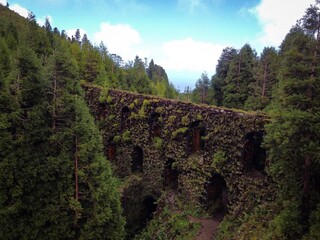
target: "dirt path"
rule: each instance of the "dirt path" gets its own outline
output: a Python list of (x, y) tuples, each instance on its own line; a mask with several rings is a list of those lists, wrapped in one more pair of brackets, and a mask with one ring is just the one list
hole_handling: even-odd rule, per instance
[(196, 236), (195, 240), (211, 240), (215, 239), (213, 237), (215, 234), (217, 230), (219, 224), (222, 218), (221, 216), (217, 216), (213, 218), (198, 218), (191, 216), (189, 216), (189, 220), (193, 222), (198, 222), (201, 224), (201, 228), (198, 233), (197, 238)]

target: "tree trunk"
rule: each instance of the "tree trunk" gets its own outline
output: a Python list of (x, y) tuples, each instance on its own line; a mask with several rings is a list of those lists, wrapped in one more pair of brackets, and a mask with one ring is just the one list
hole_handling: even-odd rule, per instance
[(266, 86), (267, 78), (267, 64), (266, 62), (264, 69), (264, 73), (262, 87), (262, 91), (261, 96), (262, 98), (265, 97)]
[(75, 175), (75, 199), (78, 200), (79, 198), (78, 180), (78, 139), (76, 135), (75, 140), (75, 150), (74, 159), (75, 171), (74, 169), (75, 173), (74, 173)]
[(55, 131), (56, 127), (56, 99), (57, 83), (56, 76), (54, 76), (53, 81), (53, 101), (52, 106), (53, 104), (52, 109), (52, 130)]

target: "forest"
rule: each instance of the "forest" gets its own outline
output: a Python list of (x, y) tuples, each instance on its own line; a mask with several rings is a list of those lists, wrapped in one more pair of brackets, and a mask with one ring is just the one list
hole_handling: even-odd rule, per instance
[[(310, 6), (288, 33), (279, 47), (265, 47), (260, 55), (247, 43), (240, 50), (229, 46), (222, 51), (214, 74), (211, 78), (205, 71), (197, 81), (193, 90), (188, 87), (180, 93), (170, 81), (164, 68), (154, 62), (136, 56), (134, 60), (124, 63), (119, 55), (109, 53), (107, 47), (102, 43), (98, 46), (93, 45), (85, 33), (82, 38), (78, 29), (73, 36), (67, 36), (66, 31), (51, 26), (48, 17), (43, 28), (37, 24), (35, 15), (30, 11), (27, 20), (0, 4), (0, 239), (129, 239), (121, 199), (122, 179), (115, 174), (103, 148), (103, 136), (86, 103), (83, 85), (88, 84), (105, 89), (115, 89), (206, 105), (212, 105), (228, 109), (239, 109), (249, 112), (261, 112), (271, 119), (265, 126), (266, 132), (262, 144), (267, 152), (267, 173), (275, 184), (276, 195), (274, 200), (259, 205), (250, 211), (237, 216), (226, 216), (220, 224), (216, 239), (298, 239), (309, 240), (320, 239), (320, 3), (316, 2)], [(162, 222), (152, 222), (135, 239), (153, 239), (154, 233), (167, 224), (176, 228), (173, 236), (156, 239), (193, 239), (179, 236), (183, 233), (164, 210), (158, 217)]]

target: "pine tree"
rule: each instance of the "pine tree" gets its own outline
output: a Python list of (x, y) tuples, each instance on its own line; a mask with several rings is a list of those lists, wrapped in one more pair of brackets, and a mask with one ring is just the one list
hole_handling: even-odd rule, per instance
[(212, 104), (213, 99), (212, 95), (213, 95), (211, 90), (210, 87), (210, 81), (208, 77), (206, 72), (205, 72), (201, 74), (201, 78), (200, 78), (197, 80), (195, 89), (193, 91), (193, 101), (197, 103), (206, 104)]
[[(79, 83), (78, 66), (77, 62), (71, 53), (72, 45), (56, 35), (53, 39), (55, 43), (55, 49), (51, 55), (48, 51), (44, 62), (43, 55), (36, 44), (30, 48), (21, 44), (16, 52), (11, 52), (4, 38), (0, 36), (0, 179), (0, 239), (124, 239), (124, 221), (120, 204), (117, 181), (112, 175), (110, 165), (103, 155), (102, 139), (84, 102)], [(47, 34), (45, 30), (37, 28), (32, 24), (32, 32), (27, 38), (33, 33)]]
[(225, 82), (224, 86), (222, 87), (223, 97), (223, 106), (234, 108), (244, 108), (244, 103), (252, 93), (251, 85), (254, 81), (253, 74), (253, 68), (256, 63), (256, 55), (255, 51), (251, 48), (249, 44), (245, 44), (240, 50), (238, 54), (233, 59), (230, 65)]
[(231, 62), (237, 54), (237, 50), (231, 47), (228, 47), (224, 49), (223, 50), (218, 61), (218, 63), (216, 67), (216, 71), (215, 75), (212, 76), (211, 81), (211, 87), (213, 90), (214, 98), (217, 106), (221, 106), (223, 102), (223, 95), (222, 88), (225, 82), (225, 80), (227, 76)]
[[(314, 56), (315, 40), (306, 34), (300, 26), (295, 26), (287, 36), (282, 44), (280, 53), (282, 57), (282, 62), (279, 75), (279, 85), (274, 97), (275, 99), (272, 112), (273, 121), (267, 127), (267, 135), (265, 141), (266, 145), (269, 150), (269, 154), (270, 166), (269, 171), (279, 185), (280, 189), (280, 194), (279, 201), (282, 207), (281, 211), (277, 217), (277, 222), (282, 222), (279, 227), (279, 231), (285, 236), (289, 238), (297, 238), (308, 225), (307, 219), (311, 211), (320, 200), (316, 191), (317, 179), (319, 175), (320, 153), (319, 145), (320, 133), (319, 123), (320, 119), (319, 111), (320, 107), (319, 91), (320, 87), (319, 74), (319, 66), (314, 67), (313, 60)], [(314, 93), (310, 96), (310, 89)]]
[(251, 88), (253, 89), (253, 94), (249, 96), (245, 103), (245, 108), (255, 110), (261, 110), (265, 108), (269, 104), (271, 100), (272, 90), (275, 85), (277, 81), (277, 77), (279, 64), (279, 59), (277, 51), (274, 47), (266, 47), (262, 52), (257, 64), (254, 68), (253, 71), (255, 82), (252, 82)]
[[(102, 144), (102, 139), (97, 130), (81, 95), (77, 72), (77, 66), (74, 60), (70, 59), (67, 49), (61, 48), (56, 54), (53, 61), (52, 88), (53, 93), (52, 106), (52, 127), (53, 135), (50, 142), (51, 150), (50, 161), (60, 162), (59, 166), (64, 166), (60, 185), (69, 190), (60, 193), (60, 199), (63, 195), (67, 205), (65, 215), (69, 218), (65, 220), (73, 231), (71, 235), (76, 238), (93, 239), (123, 239), (124, 232), (123, 228), (124, 224), (124, 220), (121, 216), (121, 210), (116, 181), (112, 176), (109, 164), (103, 155)], [(73, 215), (68, 214), (68, 211), (72, 211)], [(65, 150), (61, 151), (61, 144)]]

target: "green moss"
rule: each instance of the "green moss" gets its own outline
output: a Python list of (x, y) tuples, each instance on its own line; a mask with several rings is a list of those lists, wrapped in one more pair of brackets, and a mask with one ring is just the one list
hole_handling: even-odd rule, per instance
[(127, 130), (123, 133), (122, 138), (122, 139), (124, 142), (128, 142), (131, 141), (131, 135), (129, 130)]
[(144, 99), (143, 102), (143, 106), (148, 106), (150, 103), (150, 101), (146, 99)]
[(108, 96), (106, 100), (107, 103), (111, 103), (113, 101), (113, 97), (109, 96)]
[(108, 120), (111, 121), (116, 117), (115, 115), (111, 114), (109, 115), (108, 116)]
[(197, 113), (197, 118), (196, 116), (197, 120), (203, 120), (203, 119), (202, 115), (198, 114)]
[(184, 128), (180, 128), (172, 133), (172, 137), (174, 138), (178, 136), (179, 134), (183, 134), (189, 129), (186, 127), (182, 127)]
[(135, 106), (136, 105), (132, 102), (129, 106), (130, 109), (133, 109)]
[(159, 150), (160, 149), (161, 149), (163, 144), (163, 140), (162, 139), (158, 137), (154, 137), (153, 140), (153, 144), (155, 148)]
[[(242, 164), (243, 140), (248, 133), (263, 130), (263, 126), (267, 119), (255, 114), (241, 113), (226, 109), (205, 107), (192, 104), (186, 104), (175, 101), (169, 101), (110, 89), (109, 93), (115, 104), (100, 105), (104, 109), (98, 109), (97, 91), (104, 91), (105, 97), (104, 102), (108, 97), (106, 90), (94, 88), (87, 97), (97, 117), (105, 113), (110, 114), (100, 126), (104, 134), (104, 142), (108, 144), (110, 137), (118, 134), (121, 110), (127, 105), (130, 109), (130, 119), (135, 119), (139, 121), (128, 121), (120, 136), (115, 136), (113, 141), (118, 142), (117, 157), (124, 160), (115, 163), (115, 171), (120, 177), (130, 176), (133, 145), (138, 145), (144, 149), (148, 149), (143, 160), (143, 166), (144, 172), (140, 175), (143, 188), (134, 187), (137, 194), (148, 194), (152, 192), (160, 195), (163, 188), (163, 164), (171, 157), (174, 161), (172, 168), (179, 171), (178, 181), (179, 183), (177, 197), (185, 200), (178, 206), (176, 200), (174, 205), (178, 207), (189, 206), (178, 210), (196, 213), (200, 209), (205, 210), (199, 201), (204, 195), (204, 185), (211, 178), (213, 173), (218, 173), (225, 179), (228, 189), (228, 211), (230, 215), (242, 213), (251, 209), (256, 204), (263, 203), (269, 197), (274, 195), (270, 189), (274, 189), (267, 178), (261, 175), (261, 180), (247, 176)], [(205, 141), (206, 152), (200, 151), (192, 154), (192, 142), (187, 134), (190, 123), (197, 120), (205, 123), (206, 130)], [(153, 127), (149, 117), (154, 112), (158, 113), (161, 131), (161, 138), (157, 137), (149, 138)], [(233, 231), (228, 226), (224, 226), (226, 231)], [(177, 230), (184, 224), (178, 224)], [(118, 153), (121, 148), (122, 152)]]
[(172, 125), (174, 122), (176, 118), (176, 116), (175, 115), (171, 115), (168, 117), (168, 121), (167, 121), (169, 125)]
[(148, 117), (146, 115), (145, 108), (142, 107), (138, 112), (139, 118), (142, 119)]
[(113, 140), (114, 142), (119, 143), (121, 139), (121, 136), (118, 135), (114, 137)]
[(182, 124), (186, 126), (189, 125), (190, 121), (189, 122), (189, 117), (188, 116), (184, 116), (183, 118), (182, 116), (181, 122), (182, 120)]
[(162, 113), (164, 109), (163, 107), (157, 107), (155, 110), (155, 112), (160, 113)]
[(218, 151), (213, 155), (213, 159), (211, 165), (212, 169), (213, 168), (218, 172), (222, 165), (227, 161), (227, 157), (225, 152), (220, 150)]
[(107, 88), (103, 88), (100, 92), (99, 98), (99, 102), (102, 103), (106, 103), (109, 96), (109, 89)]

